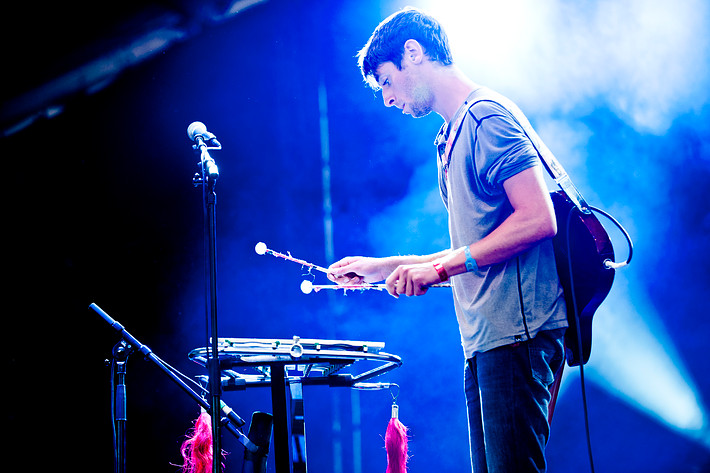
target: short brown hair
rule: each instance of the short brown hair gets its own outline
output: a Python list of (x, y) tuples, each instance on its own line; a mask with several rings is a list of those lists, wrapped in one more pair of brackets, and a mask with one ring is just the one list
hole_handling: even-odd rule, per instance
[(391, 62), (401, 69), (404, 52), (404, 43), (409, 39), (414, 39), (420, 43), (429, 59), (439, 62), (444, 65), (451, 65), (453, 61), (447, 36), (439, 22), (429, 15), (412, 7), (406, 7), (382, 21), (374, 31), (366, 44), (358, 53), (358, 63), (364, 80), (375, 90), (380, 89), (377, 79), (376, 71), (380, 65), (386, 62)]

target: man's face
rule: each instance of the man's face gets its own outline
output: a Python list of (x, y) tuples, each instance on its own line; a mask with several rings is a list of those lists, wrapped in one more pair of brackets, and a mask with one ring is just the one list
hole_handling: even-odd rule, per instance
[(416, 118), (425, 116), (432, 111), (433, 96), (429, 87), (418, 73), (417, 68), (405, 59), (401, 70), (396, 67), (394, 63), (388, 62), (381, 64), (376, 71), (376, 76), (381, 89), (384, 104), (388, 107), (394, 106), (402, 110), (402, 113), (409, 114)]

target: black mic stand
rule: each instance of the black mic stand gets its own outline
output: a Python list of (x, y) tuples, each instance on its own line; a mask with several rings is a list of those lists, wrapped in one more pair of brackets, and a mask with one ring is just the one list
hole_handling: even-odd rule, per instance
[(127, 403), (126, 392), (126, 368), (128, 357), (132, 351), (132, 347), (123, 340), (115, 345), (112, 351), (113, 361), (112, 366), (114, 370), (113, 375), (112, 386), (115, 386), (115, 391), (112, 396), (112, 403), (114, 407), (112, 411), (114, 418), (113, 422), (114, 428), (115, 471), (115, 473), (124, 473), (126, 470), (126, 430), (127, 418), (126, 407)]
[[(221, 149), (221, 145), (211, 135), (207, 137), (210, 143), (218, 145), (208, 147), (202, 134), (195, 134), (193, 148), (200, 152), (200, 173), (196, 173), (193, 179), (193, 185), (197, 187), (201, 186), (203, 190), (204, 222), (207, 286), (206, 291), (206, 324), (207, 328), (206, 341), (206, 346), (211, 347), (208, 359), (209, 386), (211, 402), (211, 413), (219, 413), (221, 408), (221, 371), (219, 365), (218, 342), (216, 274), (216, 198), (215, 187), (219, 174), (216, 164), (209, 154), (208, 149)], [(221, 469), (221, 441), (220, 422), (212, 421), (213, 450), (213, 473), (219, 473)], [(214, 420), (219, 418), (213, 414)]]
[[(124, 346), (126, 350), (114, 349), (114, 355), (125, 363), (129, 354), (136, 351), (142, 354), (144, 358), (154, 363), (173, 381), (186, 393), (203, 408), (209, 411), (210, 405), (181, 378), (185, 376), (180, 377), (147, 346), (143, 344), (126, 330), (124, 326), (110, 316), (96, 304), (92, 303), (89, 308), (99, 315), (113, 328), (119, 333), (127, 345), (120, 343), (115, 347)], [(227, 404), (221, 403), (217, 410), (211, 414), (212, 425), (218, 424), (224, 427), (238, 439), (251, 454), (258, 454), (265, 448), (253, 442), (237, 428), (244, 426), (245, 422)], [(125, 389), (122, 389), (123, 395), (117, 395), (119, 404), (123, 403), (123, 407), (117, 405), (117, 421), (123, 416), (122, 422), (116, 422), (121, 428), (116, 440), (117, 460), (116, 459), (117, 471), (124, 471), (126, 454), (125, 441)], [(119, 381), (125, 383), (125, 364), (123, 368), (116, 371), (122, 371)], [(217, 460), (212, 462), (221, 466), (221, 462)], [(222, 412), (226, 413), (226, 417), (221, 416)], [(216, 457), (213, 450), (213, 459)]]

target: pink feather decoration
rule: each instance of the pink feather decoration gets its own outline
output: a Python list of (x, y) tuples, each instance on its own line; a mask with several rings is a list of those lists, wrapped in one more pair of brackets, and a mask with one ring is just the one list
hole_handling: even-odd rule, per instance
[(398, 406), (393, 403), (392, 410), (392, 417), (389, 422), (385, 437), (385, 445), (388, 463), (386, 473), (406, 473), (407, 469), (408, 453), (408, 429), (400, 421), (398, 417)]
[(197, 419), (188, 439), (184, 441), (181, 447), (181, 453), (184, 460), (183, 469), (183, 473), (209, 473), (212, 469), (213, 448), (211, 424), (211, 416), (203, 410)]

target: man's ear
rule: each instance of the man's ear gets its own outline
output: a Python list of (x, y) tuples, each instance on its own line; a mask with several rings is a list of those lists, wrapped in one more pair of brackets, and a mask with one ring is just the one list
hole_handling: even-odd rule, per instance
[(424, 52), (423, 48), (419, 42), (413, 39), (408, 39), (404, 44), (404, 61), (414, 64), (420, 64), (424, 59)]

